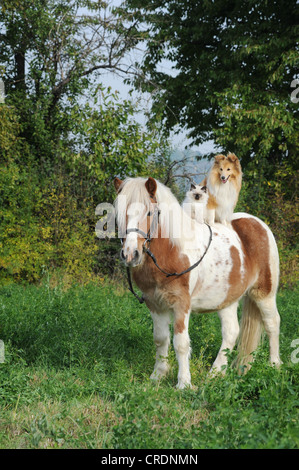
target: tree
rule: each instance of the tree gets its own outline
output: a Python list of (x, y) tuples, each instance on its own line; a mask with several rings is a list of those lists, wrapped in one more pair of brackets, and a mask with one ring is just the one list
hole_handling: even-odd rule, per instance
[[(143, 38), (146, 42), (146, 50), (138, 78), (134, 83), (153, 94), (153, 116), (160, 114), (169, 130), (178, 124), (188, 129), (194, 143), (199, 144), (212, 138), (225, 150), (235, 151), (241, 158), (244, 167), (255, 157), (262, 153), (269, 164), (280, 162), (286, 158), (294, 164), (297, 157), (298, 141), (296, 137), (295, 125), (298, 118), (298, 106), (290, 100), (291, 84), (296, 75), (298, 64), (298, 50), (297, 46), (299, 14), (296, 0), (290, 0), (287, 4), (282, 0), (267, 1), (263, 0), (213, 0), (126, 0), (122, 6), (129, 18), (142, 24)], [(163, 60), (171, 61), (174, 70), (167, 73), (163, 67)]]
[(132, 33), (133, 27), (125, 29), (120, 17), (109, 9), (106, 1), (88, 0), (2, 0), (0, 10), (0, 60), (3, 78), (5, 82), (8, 104), (14, 104), (22, 116), (24, 137), (35, 147), (40, 158), (55, 154), (57, 141), (69, 131), (65, 110), (69, 110), (68, 98), (81, 99), (89, 86), (96, 81), (100, 73), (107, 70), (112, 71), (125, 72), (124, 57), (126, 53), (135, 43)]
[[(117, 175), (122, 178), (144, 174), (150, 168), (154, 174), (157, 162), (165, 160), (168, 152), (168, 142), (164, 140), (160, 134), (159, 129), (155, 128), (145, 130), (136, 120), (135, 115), (139, 109), (128, 100), (121, 101), (118, 92), (113, 93), (110, 89), (99, 88), (91, 95), (92, 107), (89, 102), (83, 106), (73, 102), (71, 106), (70, 116), (72, 123), (73, 138), (71, 144), (72, 152), (66, 152), (66, 165), (73, 176), (77, 175), (74, 179), (75, 185), (80, 175), (80, 182), (83, 186), (85, 197), (89, 197), (96, 194), (98, 202), (105, 201), (112, 201), (115, 196), (114, 187), (111, 183), (113, 177)], [(75, 194), (78, 188), (74, 187)]]
[(106, 2), (93, 0), (2, 0), (0, 10), (0, 74), (4, 77), (6, 96), (5, 103), (0, 103), (0, 280), (17, 280), (38, 281), (45, 271), (62, 269), (72, 276), (89, 279), (93, 272), (114, 272), (119, 244), (96, 238), (95, 229), (97, 218), (94, 210), (100, 202), (112, 202), (115, 196), (112, 181), (115, 175), (122, 177), (145, 173), (150, 162), (152, 172), (157, 168), (153, 162), (157, 155), (163, 162), (163, 153), (168, 144), (161, 142), (157, 125), (146, 131), (135, 119), (136, 105), (130, 101), (122, 101), (118, 95), (100, 85), (102, 71), (126, 72), (125, 61), (126, 52), (134, 45), (134, 26), (125, 27), (120, 16), (108, 9)]

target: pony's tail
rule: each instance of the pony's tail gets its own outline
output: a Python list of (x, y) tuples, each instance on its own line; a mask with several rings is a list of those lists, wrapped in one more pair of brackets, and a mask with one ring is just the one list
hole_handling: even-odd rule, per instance
[(263, 323), (259, 309), (255, 302), (247, 295), (246, 295), (244, 299), (242, 316), (241, 320), (240, 331), (238, 342), (238, 356), (234, 365), (238, 368), (240, 373), (244, 372), (246, 373), (251, 367), (250, 363), (253, 362), (253, 358), (252, 354), (259, 344), (263, 328)]

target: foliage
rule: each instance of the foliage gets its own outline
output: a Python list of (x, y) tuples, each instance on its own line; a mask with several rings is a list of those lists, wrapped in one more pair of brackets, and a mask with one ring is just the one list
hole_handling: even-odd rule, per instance
[[(226, 89), (219, 93), (215, 93), (215, 100), (221, 107), (220, 115), (223, 121), (222, 125), (214, 129), (215, 141), (221, 148), (228, 149), (233, 148), (235, 153), (241, 157), (243, 168), (254, 166), (261, 176), (267, 177), (275, 172), (276, 166), (287, 162), (290, 167), (297, 168), (297, 151), (299, 147), (298, 135), (296, 131), (298, 120), (298, 105), (290, 100), (290, 89), (285, 85), (288, 93), (283, 97), (277, 97), (271, 92), (266, 93), (254, 90), (253, 84), (242, 86), (235, 84), (230, 89)], [(276, 74), (275, 82), (283, 85), (283, 69), (280, 69), (281, 75)]]
[(73, 149), (78, 151), (67, 157), (70, 171), (81, 175), (81, 180), (84, 187), (86, 196), (96, 194), (99, 201), (111, 201), (115, 196), (114, 188), (110, 181), (116, 175), (122, 178), (139, 175), (148, 171), (148, 166), (157, 159), (163, 160), (168, 148), (167, 142), (162, 141), (158, 127), (146, 130), (137, 122), (135, 116), (138, 111), (138, 106), (127, 100), (121, 101), (117, 92), (112, 93), (110, 89), (105, 90), (100, 87), (90, 96), (93, 101), (92, 107), (88, 102), (84, 107), (73, 102), (71, 106), (71, 120), (73, 124), (72, 131), (74, 135), (72, 143)]
[(161, 141), (157, 125), (146, 131), (136, 121), (137, 106), (129, 100), (121, 101), (117, 94), (103, 88), (100, 83), (100, 73), (108, 70), (123, 73), (126, 54), (135, 43), (134, 28), (126, 28), (121, 16), (111, 9), (107, 2), (88, 0), (71, 1), (61, 0), (2, 1), (0, 9), (1, 47), (0, 53), (1, 73), (5, 83), (6, 103), (0, 105), (0, 176), (1, 220), (0, 247), (0, 279), (4, 282), (11, 280), (37, 282), (45, 274), (57, 269), (74, 278), (88, 280), (96, 273), (105, 272), (114, 273), (116, 246), (95, 238), (95, 208), (101, 202), (112, 202), (114, 195), (112, 180), (117, 175), (121, 177), (145, 173), (149, 161), (153, 162), (156, 157), (163, 158), (167, 144)]
[(285, 162), (277, 166), (273, 175), (266, 178), (260, 174), (258, 165), (253, 162), (245, 171), (243, 178), (242, 188), (236, 210), (247, 212), (262, 219), (271, 229), (276, 239), (280, 257), (280, 285), (284, 287), (296, 287), (298, 284), (298, 185), (298, 172), (294, 172), (292, 166)]
[(90, 0), (69, 1), (65, 0), (25, 0), (3, 1), (0, 9), (1, 41), (2, 45), (0, 56), (8, 102), (17, 106), (23, 122), (23, 134), (30, 143), (38, 160), (49, 159), (53, 160), (57, 155), (57, 145), (62, 136), (66, 137), (69, 130), (70, 120), (68, 98), (79, 100), (98, 77), (100, 72), (107, 70), (122, 70), (122, 59), (134, 42), (130, 36), (130, 32), (124, 29), (122, 19), (110, 11), (107, 2)]
[(29, 152), (27, 143), (21, 135), (21, 128), (16, 108), (0, 105), (4, 124), (0, 131), (0, 141), (1, 171), (0, 175), (1, 221), (0, 245), (1, 251), (0, 264), (1, 268), (0, 277), (3, 282), (12, 279), (20, 281), (38, 281), (47, 272), (61, 267), (68, 276), (86, 281), (96, 273), (106, 273), (113, 274), (117, 264), (115, 260), (119, 249), (118, 244), (112, 243), (107, 246), (106, 240), (98, 240), (95, 235), (96, 216), (95, 209), (100, 202), (112, 202), (115, 196), (112, 182), (114, 175), (124, 176), (146, 171), (148, 161), (153, 161), (160, 151), (163, 159), (164, 144), (160, 146), (157, 131), (144, 132), (139, 124), (133, 118), (135, 108), (131, 102), (121, 102), (117, 96), (101, 89), (101, 104), (97, 107), (73, 105), (71, 113), (72, 121), (72, 144), (67, 147), (66, 142), (61, 141), (59, 158), (53, 166), (42, 165), (37, 163)]
[(21, 130), (21, 126), (19, 117), (14, 108), (6, 106), (0, 104), (0, 125), (1, 147), (0, 162), (6, 161), (9, 162), (18, 161), (28, 153), (28, 146), (24, 140), (20, 135)]
[[(224, 150), (234, 151), (241, 158), (244, 169), (252, 157), (260, 161), (260, 155), (267, 159), (268, 170), (273, 170), (273, 164), (287, 159), (293, 166), (296, 162), (299, 136), (295, 131), (295, 123), (298, 118), (298, 106), (291, 101), (291, 84), (296, 76), (298, 61), (297, 39), (298, 35), (298, 9), (296, 0), (289, 1), (287, 8), (282, 0), (269, 2), (252, 0), (245, 2), (239, 0), (228, 2), (224, 0), (209, 1), (185, 0), (154, 1), (126, 0), (122, 7), (132, 22), (140, 21), (141, 40), (146, 42), (146, 51), (136, 83), (154, 95), (153, 115), (162, 115), (167, 127), (172, 129), (178, 123), (189, 130), (189, 134), (197, 144), (213, 138)], [(171, 65), (165, 68), (164, 63)]]
[[(87, 0), (68, 1), (64, 0), (3, 0), (0, 9), (0, 71), (5, 83), (6, 103), (0, 105), (0, 281), (6, 283), (12, 280), (38, 282), (44, 276), (56, 271), (58, 277), (87, 281), (95, 275), (119, 276), (117, 241), (100, 240), (95, 237), (95, 208), (101, 202), (112, 202), (115, 196), (112, 181), (114, 176), (150, 175), (168, 183), (176, 196), (182, 197), (180, 185), (171, 178), (174, 164), (161, 115), (169, 128), (178, 121), (192, 129), (194, 139), (199, 142), (213, 135), (222, 148), (235, 151), (241, 159), (244, 172), (244, 183), (239, 206), (263, 219), (274, 229), (282, 256), (282, 285), (295, 286), (296, 257), (296, 191), (297, 179), (294, 174), (298, 144), (296, 103), (290, 100), (290, 84), (297, 61), (294, 40), (296, 29), (296, 13), (293, 0), (282, 15), (281, 2), (248, 2), (245, 8), (242, 2), (177, 2), (128, 1), (125, 8), (111, 9), (106, 2)], [(155, 117), (150, 120), (146, 130), (136, 122), (136, 113), (143, 109), (129, 100), (121, 101), (118, 94), (100, 85), (102, 71), (126, 72), (126, 55), (140, 40), (146, 40), (148, 48), (142, 68), (147, 80), (142, 86), (152, 92), (157, 83), (160, 87), (154, 97)], [(171, 76), (156, 69), (162, 58), (172, 59), (178, 73)]]
[(268, 365), (268, 342), (264, 341), (258, 350), (252, 369), (242, 378), (229, 368), (226, 377), (209, 378), (208, 371), (221, 344), (220, 324), (216, 314), (191, 316), (190, 335), (192, 343), (191, 372), (195, 389), (180, 391), (176, 390), (177, 363), (172, 349), (170, 353), (171, 372), (168, 377), (156, 385), (149, 381), (155, 358), (151, 319), (147, 308), (136, 303), (135, 298), (121, 287), (107, 282), (92, 283), (84, 287), (75, 286), (67, 290), (63, 284), (50, 289), (50, 280), (41, 287), (13, 285), (2, 287), (0, 293), (0, 336), (5, 344), (5, 362), (0, 365), (1, 428), (0, 448), (54, 448), (156, 449), (251, 448), (298, 448), (298, 365), (291, 360), (294, 349), (291, 344), (297, 337), (298, 291), (283, 291), (278, 296), (278, 308), (281, 315), (281, 355), (284, 363), (279, 371)]

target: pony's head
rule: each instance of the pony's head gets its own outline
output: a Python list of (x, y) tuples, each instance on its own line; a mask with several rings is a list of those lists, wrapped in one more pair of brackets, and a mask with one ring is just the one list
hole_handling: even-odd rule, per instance
[(168, 238), (171, 245), (176, 245), (180, 250), (196, 235), (197, 231), (194, 226), (196, 222), (187, 215), (182, 209), (180, 205), (170, 189), (160, 182), (151, 177), (147, 178), (135, 177), (137, 178), (128, 178), (123, 181), (115, 177), (114, 185), (118, 195), (115, 202), (116, 213), (119, 236), (122, 240), (123, 244), (121, 252), (121, 258), (127, 266), (137, 266), (142, 263), (144, 254), (143, 245), (147, 239), (164, 238)]
[(121, 259), (128, 266), (137, 266), (142, 262), (143, 252), (143, 245), (149, 240), (157, 235), (158, 225), (158, 212), (156, 195), (157, 189), (157, 181), (150, 177), (146, 180), (142, 178), (129, 178), (123, 181), (118, 178), (114, 178), (114, 185), (118, 195), (115, 202), (119, 234), (122, 240)]

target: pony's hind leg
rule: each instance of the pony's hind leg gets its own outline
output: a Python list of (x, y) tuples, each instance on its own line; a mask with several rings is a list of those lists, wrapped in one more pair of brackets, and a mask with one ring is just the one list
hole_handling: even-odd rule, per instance
[(216, 372), (220, 372), (225, 373), (225, 367), (228, 361), (226, 351), (227, 349), (232, 350), (234, 347), (239, 334), (239, 324), (237, 315), (238, 301), (229, 306), (219, 311), (218, 314), (221, 322), (222, 338), (222, 342), (221, 347), (215, 360), (210, 371), (211, 375)]
[(154, 341), (156, 348), (156, 361), (153, 372), (150, 378), (153, 380), (158, 380), (167, 374), (169, 369), (169, 365), (167, 360), (168, 354), (168, 350), (170, 342), (170, 332), (169, 328), (170, 320), (170, 313), (162, 313), (158, 314), (151, 311), (151, 315), (153, 320), (153, 329)]
[(280, 316), (277, 309), (275, 295), (264, 299), (254, 300), (259, 308), (263, 323), (267, 334), (269, 338), (270, 357), (270, 361), (274, 366), (279, 367), (280, 364), (282, 364), (279, 354), (279, 343), (280, 321)]

